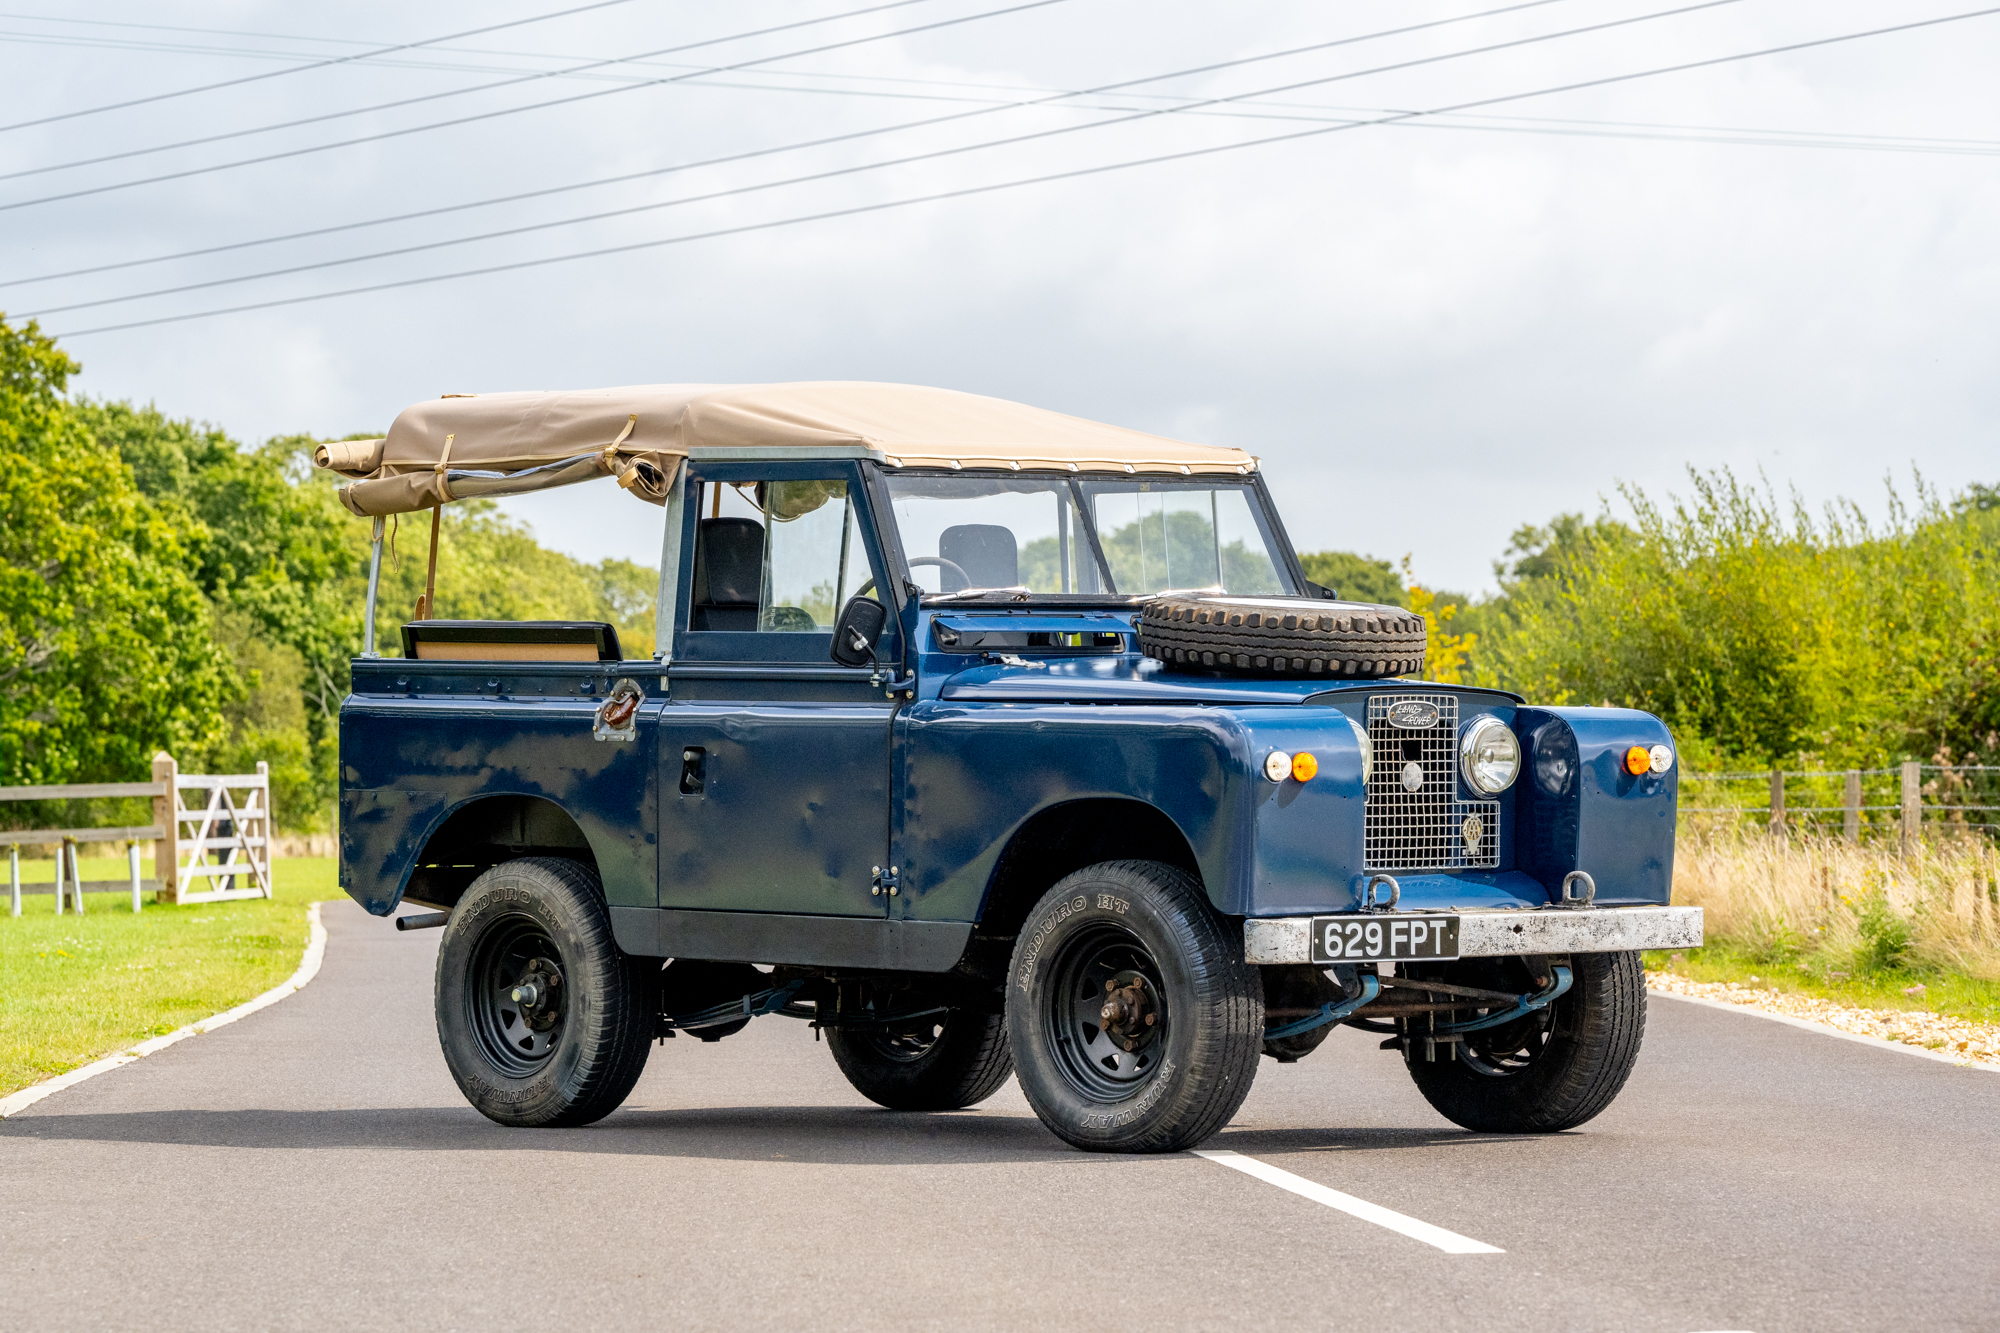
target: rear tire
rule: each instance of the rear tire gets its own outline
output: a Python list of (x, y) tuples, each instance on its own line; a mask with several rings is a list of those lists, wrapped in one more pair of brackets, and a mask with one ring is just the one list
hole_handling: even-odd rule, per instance
[[(1622, 1089), (1636, 1061), (1644, 1032), (1646, 996), (1640, 955), (1627, 953), (1573, 955), (1566, 964), (1572, 969), (1572, 988), (1549, 1007), (1549, 1017), (1535, 1014), (1489, 1033), (1469, 1033), (1470, 1044), (1439, 1045), (1428, 1060), (1420, 1030), (1413, 1027), (1404, 1058), (1418, 1089), (1441, 1115), (1470, 1130), (1494, 1133), (1552, 1133), (1577, 1127), (1603, 1111)], [(1494, 985), (1492, 979), (1468, 979), (1472, 985)], [(1518, 990), (1520, 983), (1509, 978), (1502, 984)]]
[(596, 1121), (621, 1105), (643, 1071), (657, 1019), (653, 1001), (656, 965), (629, 958), (616, 948), (597, 876), (579, 862), (528, 857), (494, 867), (479, 875), (452, 911), (440, 945), (435, 973), (435, 1012), (441, 1047), (454, 1080), (473, 1107), (499, 1124), (518, 1127), (578, 1126)]
[(1244, 962), (1241, 936), (1213, 912), (1197, 879), (1180, 869), (1152, 861), (1117, 861), (1091, 866), (1060, 881), (1036, 906), (1017, 939), (1007, 981), (1007, 1021), (1017, 1080), (1040, 1119), (1057, 1136), (1086, 1151), (1173, 1152), (1201, 1143), (1227, 1124), (1251, 1088), (1263, 1042), (1263, 997), (1258, 972)]
[(901, 1111), (946, 1111), (972, 1106), (994, 1094), (1013, 1072), (1003, 1015), (954, 1008), (940, 1019), (927, 1019), (903, 1032), (862, 1028), (827, 1028), (825, 1037), (835, 1061), (852, 1086), (865, 1097), (889, 1109)]

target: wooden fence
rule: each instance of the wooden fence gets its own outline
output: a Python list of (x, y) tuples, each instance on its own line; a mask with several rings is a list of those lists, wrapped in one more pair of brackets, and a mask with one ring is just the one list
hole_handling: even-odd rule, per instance
[[(268, 765), (260, 761), (252, 774), (202, 775), (181, 773), (175, 760), (163, 752), (155, 755), (150, 782), (0, 787), (0, 802), (151, 797), (154, 823), (146, 826), (0, 830), (0, 845), (9, 846), (12, 915), (20, 917), (22, 892), (55, 892), (59, 915), (68, 903), (81, 913), (84, 891), (131, 888), (134, 912), (140, 910), (143, 889), (153, 889), (159, 902), (179, 904), (271, 896), (272, 814)], [(79, 843), (128, 842), (130, 880), (82, 882), (76, 853)], [(58, 848), (55, 883), (48, 889), (20, 884), (19, 847), (52, 844)], [(156, 879), (140, 879), (140, 844), (154, 842)]]
[(1926, 765), (1911, 761), (1894, 768), (1683, 774), (1683, 815), (1765, 823), (1775, 837), (1796, 831), (1832, 834), (1836, 827), (1845, 841), (1858, 842), (1864, 834), (1896, 837), (1907, 849), (1928, 830), (2000, 834), (2000, 766)]

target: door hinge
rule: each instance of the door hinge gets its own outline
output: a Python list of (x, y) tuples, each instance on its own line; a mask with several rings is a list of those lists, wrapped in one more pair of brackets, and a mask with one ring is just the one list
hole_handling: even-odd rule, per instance
[(893, 865), (886, 870), (876, 865), (872, 869), (873, 881), (871, 887), (871, 896), (881, 896), (885, 893), (892, 897), (899, 895), (899, 868)]

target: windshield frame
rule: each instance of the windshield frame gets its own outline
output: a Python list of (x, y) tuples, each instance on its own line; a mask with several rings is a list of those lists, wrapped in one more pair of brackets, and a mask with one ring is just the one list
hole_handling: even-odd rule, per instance
[(976, 605), (1002, 600), (1012, 604), (1040, 602), (1079, 607), (1097, 605), (1129, 608), (1159, 594), (1151, 592), (1097, 592), (1075, 593), (994, 590), (981, 597), (976, 589), (961, 593), (920, 592), (911, 575), (899, 525), (894, 515), (892, 483), (897, 478), (951, 479), (1040, 480), (1066, 484), (1105, 585), (1116, 587), (1090, 505), (1092, 482), (1120, 488), (1141, 482), (1164, 489), (1211, 490), (1226, 487), (1242, 490), (1281, 582), (1290, 581), (1294, 590), (1268, 594), (1230, 593), (1229, 597), (1308, 597), (1314, 595), (1265, 485), (1261, 470), (1240, 478), (1207, 473), (1182, 476), (1152, 473), (1086, 475), (1049, 469), (945, 468), (870, 468), (880, 480), (880, 527), (906, 589), (925, 607)]

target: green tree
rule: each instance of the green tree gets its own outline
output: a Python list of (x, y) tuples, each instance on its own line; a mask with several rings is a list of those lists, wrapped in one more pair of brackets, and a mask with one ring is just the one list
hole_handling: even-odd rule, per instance
[[(434, 618), (510, 620), (545, 619), (604, 620), (618, 627), (622, 651), (629, 657), (649, 657), (654, 647), (658, 570), (626, 560), (610, 559), (591, 565), (540, 545), (526, 526), (502, 514), (491, 500), (457, 501), (443, 508)], [(385, 552), (377, 612), (378, 651), (399, 653), (400, 628), (412, 615), (425, 583), (431, 516), (425, 512), (390, 522), (393, 544)], [(366, 555), (371, 525), (365, 520), (349, 518), (348, 538), (357, 554)], [(358, 606), (365, 565), (352, 590)]]
[(1827, 765), (1869, 767), (1900, 758), (1980, 749), (1997, 721), (1992, 664), (2000, 641), (2000, 582), (1995, 543), (1964, 505), (1946, 503), (1921, 488), (1914, 513), (1892, 490), (1888, 524), (1876, 528), (1852, 505), (1836, 505), (1821, 515), (1744, 485), (1727, 471), (1691, 474), (1692, 495), (1660, 504), (1636, 489), (1622, 492), (1635, 521), (1572, 525), (1569, 537), (1534, 548), (1552, 557), (1546, 566), (1502, 582), (1508, 591), (1507, 628), (1482, 644), (1482, 677), (1542, 701), (1639, 706), (1665, 717), (1695, 762), (1788, 763), (1799, 757)]
[(214, 744), (223, 732), (222, 708), (239, 694), (239, 683), (215, 647), (209, 604), (186, 567), (199, 531), (183, 518), (150, 507), (117, 451), (99, 442), (63, 391), (79, 367), (31, 322), (16, 328), (0, 318), (0, 614), (0, 773), (8, 783), (138, 780), (147, 774), (154, 749), (197, 750)]
[(1344, 551), (1323, 551), (1301, 554), (1299, 558), (1307, 578), (1320, 585), (1334, 589), (1342, 599), (1407, 608), (1407, 594), (1397, 569), (1391, 562)]
[[(74, 406), (101, 446), (116, 450), (154, 510), (186, 531), (185, 567), (216, 611), (212, 631), (237, 682), (239, 698), (225, 713), (221, 732), (204, 751), (180, 754), (183, 764), (239, 772), (260, 758), (272, 764), (277, 816), (286, 827), (309, 830), (326, 827), (337, 788), (337, 709), (348, 688), (348, 664), (359, 623), (358, 608), (349, 593), (360, 569), (349, 535), (349, 517), (327, 486), (311, 482), (310, 437), (286, 437), (249, 450), (213, 426), (169, 418), (150, 405), (81, 401)], [(276, 695), (290, 690), (295, 703), (280, 705)]]

